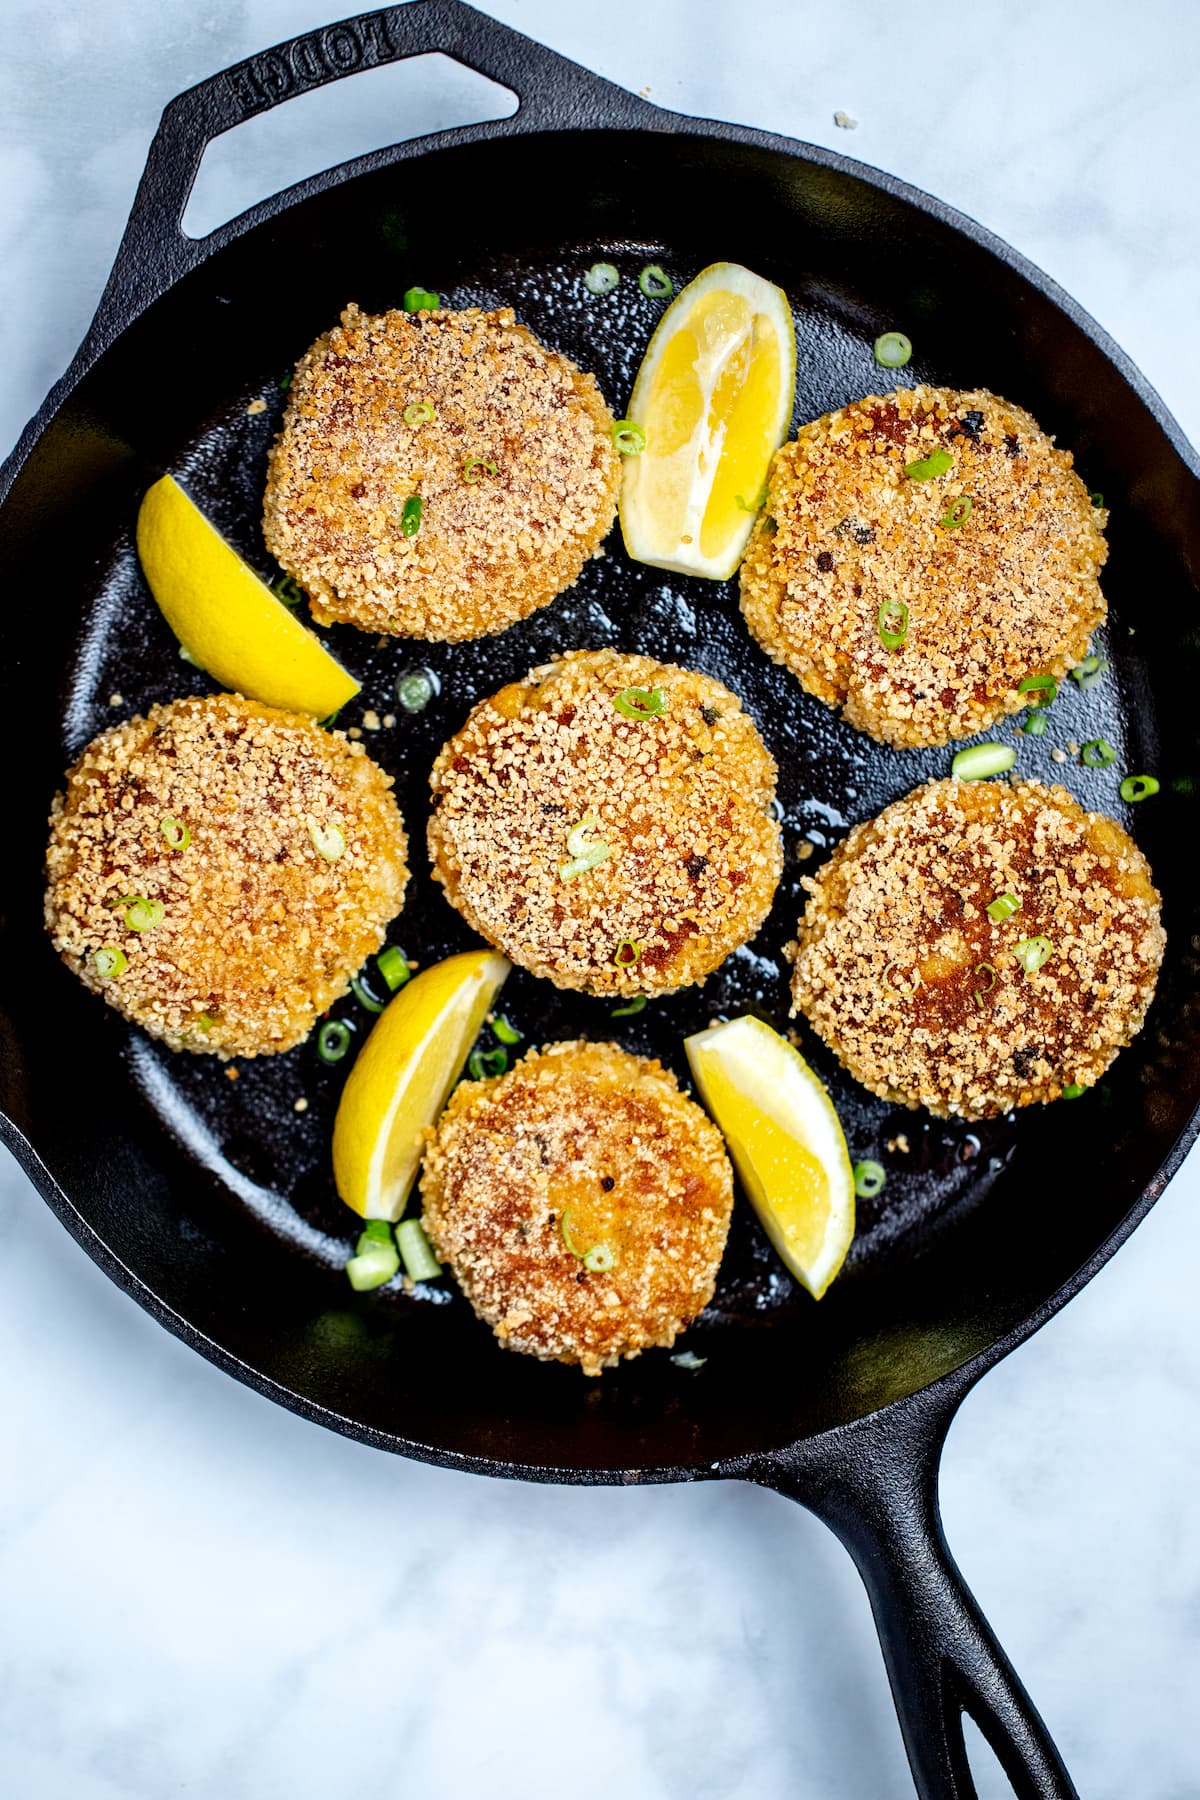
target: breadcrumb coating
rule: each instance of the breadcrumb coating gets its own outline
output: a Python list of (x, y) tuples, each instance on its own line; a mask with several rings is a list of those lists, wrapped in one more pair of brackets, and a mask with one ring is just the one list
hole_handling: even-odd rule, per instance
[[(84, 750), (54, 802), (47, 862), (46, 922), (56, 949), (85, 985), (171, 1048), (248, 1057), (289, 1049), (307, 1035), (319, 1014), (348, 990), (350, 978), (382, 943), (387, 925), (400, 909), (408, 876), (406, 834), (386, 776), (357, 745), (304, 719), (227, 693), (164, 704), (98, 735)], [(96, 951), (119, 951), (96, 968)], [(105, 980), (104, 964), (126, 962)]]
[[(336, 327), (312, 346), (296, 367), (282, 429), (271, 451), (264, 507), (264, 534), (269, 550), (308, 593), (319, 622), (347, 621), (365, 630), (451, 642), (496, 632), (531, 614), (573, 584), (615, 519), (621, 460), (612, 440), (612, 419), (595, 380), (516, 323), (511, 309), (365, 314), (350, 304)], [(404, 535), (403, 505), (415, 495), (422, 502), (417, 534)], [(410, 408), (432, 408), (432, 417), (404, 418)]]
[[(662, 994), (702, 979), (757, 930), (768, 912), (782, 869), (781, 830), (768, 811), (774, 796), (775, 764), (737, 697), (712, 678), (644, 657), (604, 650), (571, 652), (479, 704), (433, 764), (429, 846), (436, 880), (472, 927), (515, 962), (560, 986), (607, 995)], [(564, 876), (573, 854), (567, 841), (576, 826), (584, 826), (579, 842), (607, 845), (608, 854), (595, 868)], [(662, 712), (650, 717), (625, 717), (614, 701), (630, 688), (662, 693)]]
[[(741, 568), (741, 603), (749, 628), (771, 657), (789, 668), (807, 689), (878, 740), (898, 746), (935, 746), (976, 733), (1029, 703), (1018, 684), (1032, 673), (1061, 677), (1086, 654), (1089, 637), (1107, 613), (1097, 577), (1106, 557), (1104, 510), (1093, 506), (1067, 452), (1057, 449), (1026, 411), (984, 390), (959, 392), (923, 386), (862, 399), (806, 425), (772, 462), (766, 511)], [(880, 635), (880, 609), (891, 602), (908, 606), (907, 633), (901, 646), (887, 649)], [(906, 476), (904, 469), (940, 450), (954, 459), (946, 473), (923, 480)]]
[(576, 1363), (590, 1376), (650, 1346), (669, 1346), (711, 1299), (729, 1225), (733, 1199), (732, 1174), (719, 1131), (658, 1062), (633, 1056), (615, 1045), (573, 1041), (531, 1052), (503, 1077), (458, 1086), (427, 1149), (422, 1180), (424, 1224), (436, 1254), (449, 1264), (479, 1317), (491, 1326), (501, 1345), (548, 1360)]
[[(810, 898), (799, 928), (792, 988), (794, 1003), (858, 1081), (883, 1098), (943, 1115), (982, 1118), (1059, 1098), (1067, 1085), (1092, 1086), (1140, 1030), (1153, 994), (1165, 943), (1158, 896), (1145, 858), (1121, 827), (1105, 816), (1087, 812), (1060, 786), (941, 780), (922, 786), (852, 831), (819, 874), (803, 879)], [(986, 908), (1008, 894), (1020, 909), (995, 921)], [(1015, 948), (1033, 939), (1045, 939), (1043, 965), (1026, 971), (1037, 956)]]

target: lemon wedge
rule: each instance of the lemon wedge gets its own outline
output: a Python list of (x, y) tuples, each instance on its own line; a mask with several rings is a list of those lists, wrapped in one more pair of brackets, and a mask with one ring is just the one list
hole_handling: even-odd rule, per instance
[(720, 262), (707, 268), (679, 293), (661, 319), (638, 371), (628, 415), (646, 436), (643, 452), (624, 458), (619, 516), (628, 553), (636, 560), (673, 571), (723, 580), (733, 575), (743, 555), (764, 492), (770, 459), (786, 435), (793, 410), (796, 373), (795, 337), (791, 311), (785, 292), (740, 265)]
[(435, 1123), (488, 1012), (512, 965), (502, 956), (485, 950), (452, 956), (417, 975), (393, 998), (376, 1022), (346, 1081), (335, 1118), (332, 1147), (335, 1181), (339, 1195), (354, 1211), (369, 1219), (398, 1220), (402, 1217), (421, 1159), (424, 1133)]
[(788, 1270), (819, 1300), (842, 1266), (855, 1229), (854, 1177), (839, 1119), (826, 1090), (797, 1051), (766, 1023), (747, 1015), (685, 1039), (689, 1063), (700, 1094), (726, 1139), (742, 1184), (774, 1246)]
[(232, 548), (173, 478), (167, 475), (152, 485), (142, 500), (137, 523), (137, 551), (156, 603), (190, 657), (216, 680), (248, 698), (322, 718), (332, 715), (361, 687)]

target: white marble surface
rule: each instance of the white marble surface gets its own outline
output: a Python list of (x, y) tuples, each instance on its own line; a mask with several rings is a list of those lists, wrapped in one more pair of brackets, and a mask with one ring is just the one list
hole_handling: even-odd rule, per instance
[[(661, 1800), (805, 1795), (817, 1800), (902, 1800), (911, 1790), (865, 1601), (842, 1551), (788, 1502), (731, 1485), (629, 1492), (521, 1489), (405, 1464), (325, 1434), (272, 1407), (180, 1347), (99, 1275), (6, 1160), (0, 1190), (0, 1791), (29, 1800), (166, 1800), (167, 1796), (308, 1800), (330, 1793)], [(1200, 277), (1200, 10), (1192, 0), (972, 0), (951, 11), (872, 1), (643, 0), (491, 0), (490, 11), (667, 106), (758, 123), (848, 151), (943, 195), (1013, 242), (1062, 282), (1140, 363), (1195, 440), (1200, 434), (1196, 314)], [(1091, 1800), (1192, 1800), (1199, 1794), (1200, 1532), (1193, 1488), (1200, 1457), (1200, 1350), (1195, 1329), (1200, 1165), (1194, 1157), (1127, 1248), (1073, 1305), (975, 1391), (952, 1431), (943, 1477), (947, 1529), (962, 1564)], [(237, 57), (329, 18), (329, 0), (3, 1), (0, 76), (0, 445), (7, 446), (68, 359), (98, 294), (159, 108), (175, 91)], [(314, 167), (397, 134), (396, 112), (381, 89), (303, 128)], [(265, 191), (305, 170), (262, 142), (238, 160)], [(981, 1758), (984, 1800), (1008, 1789)], [(461, 96), (452, 82), (425, 104), (452, 109)], [(861, 121), (853, 133), (833, 127), (838, 107)]]

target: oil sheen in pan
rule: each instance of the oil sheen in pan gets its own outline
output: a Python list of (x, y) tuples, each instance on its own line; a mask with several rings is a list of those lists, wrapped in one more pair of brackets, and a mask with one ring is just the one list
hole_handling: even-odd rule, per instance
[[(501, 636), (453, 646), (382, 640), (340, 626), (328, 640), (364, 685), (338, 724), (360, 724), (365, 713), (396, 714), (395, 727), (362, 734), (368, 750), (392, 775), (417, 854), (406, 907), (390, 936), (424, 966), (475, 941), (427, 876), (423, 853), (428, 767), (475, 702), (561, 650), (607, 646), (650, 653), (715, 675), (742, 697), (777, 761), (787, 860), (775, 907), (754, 942), (734, 955), (702, 986), (653, 1003), (634, 1018), (613, 1020), (610, 1005), (513, 972), (501, 1004), (531, 1044), (574, 1036), (610, 1037), (687, 1075), (681, 1040), (716, 1017), (752, 1010), (787, 1030), (788, 970), (782, 954), (802, 907), (801, 874), (814, 871), (846, 830), (926, 779), (947, 773), (953, 751), (890, 751), (846, 726), (761, 653), (742, 623), (735, 586), (670, 575), (629, 562), (616, 528), (573, 590)], [(207, 1167), (232, 1204), (247, 1205), (273, 1231), (333, 1266), (346, 1258), (352, 1221), (333, 1190), (328, 1148), (337, 1099), (349, 1062), (328, 1070), (310, 1043), (280, 1057), (240, 1063), (236, 1080), (215, 1059), (173, 1055), (130, 1028), (125, 1051), (133, 1080), (169, 1131)], [(803, 1029), (801, 1048), (832, 1092), (854, 1159), (875, 1158), (888, 1170), (884, 1192), (859, 1204), (859, 1227), (842, 1282), (912, 1253), (924, 1235), (980, 1200), (1030, 1124), (1025, 1116), (970, 1125), (892, 1109), (851, 1082), (813, 1034)], [(540, 337), (595, 373), (615, 414), (624, 408), (641, 353), (663, 307), (639, 293), (635, 274), (648, 260), (662, 264), (679, 287), (698, 271), (661, 245), (584, 242), (569, 255), (531, 253), (454, 270), (414, 270), (452, 305), (509, 305)], [(142, 582), (132, 545), (132, 516), (103, 572), (81, 636), (63, 720), (65, 761), (98, 729), (151, 703), (211, 686), (180, 654)], [(255, 391), (240, 392), (179, 449), (172, 467), (207, 512), (269, 580), (277, 577), (259, 528), (266, 455), (285, 406), (282, 382), (306, 344), (288, 343)], [(797, 422), (895, 382), (872, 359), (873, 338), (888, 325), (784, 267), (763, 270), (792, 296), (798, 347)], [(1043, 738), (1023, 739), (1010, 718), (988, 734), (1018, 747), (1018, 773), (1067, 785), (1084, 804), (1129, 821), (1110, 774), (1051, 759), (1052, 749), (1104, 735), (1121, 752), (1127, 735), (1118, 666), (1088, 694), (1066, 682)], [(780, 1308), (807, 1307), (744, 1203), (738, 1206), (716, 1296), (704, 1318), (746, 1324)], [(394, 703), (395, 676), (416, 661), (437, 672), (442, 689), (423, 714), (407, 715)], [(1119, 620), (1119, 557), (1105, 570), (1111, 622), (1094, 648), (1113, 661), (1126, 633)], [(599, 258), (618, 264), (624, 278), (614, 294), (597, 298), (584, 290), (581, 273)], [(918, 344), (905, 378), (952, 385), (933, 345)], [(362, 1039), (372, 1019), (351, 997), (335, 1008)], [(368, 310), (398, 303), (398, 295), (346, 291)], [(443, 1304), (464, 1305), (447, 1283), (423, 1291)], [(261, 395), (267, 410), (251, 416), (246, 407)]]

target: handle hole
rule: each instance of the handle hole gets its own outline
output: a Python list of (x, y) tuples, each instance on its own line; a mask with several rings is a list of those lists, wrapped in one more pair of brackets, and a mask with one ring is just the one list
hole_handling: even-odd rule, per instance
[(518, 109), (516, 94), (439, 51), (357, 73), (352, 81), (340, 80), (293, 97), (222, 134), (207, 146), (181, 224), (191, 239), (203, 238), (259, 201), (313, 175), (393, 143), (454, 127), (509, 117)]
[(988, 1740), (969, 1712), (963, 1712), (962, 1723), (965, 1749), (978, 1800), (1015, 1800), (1015, 1791)]

